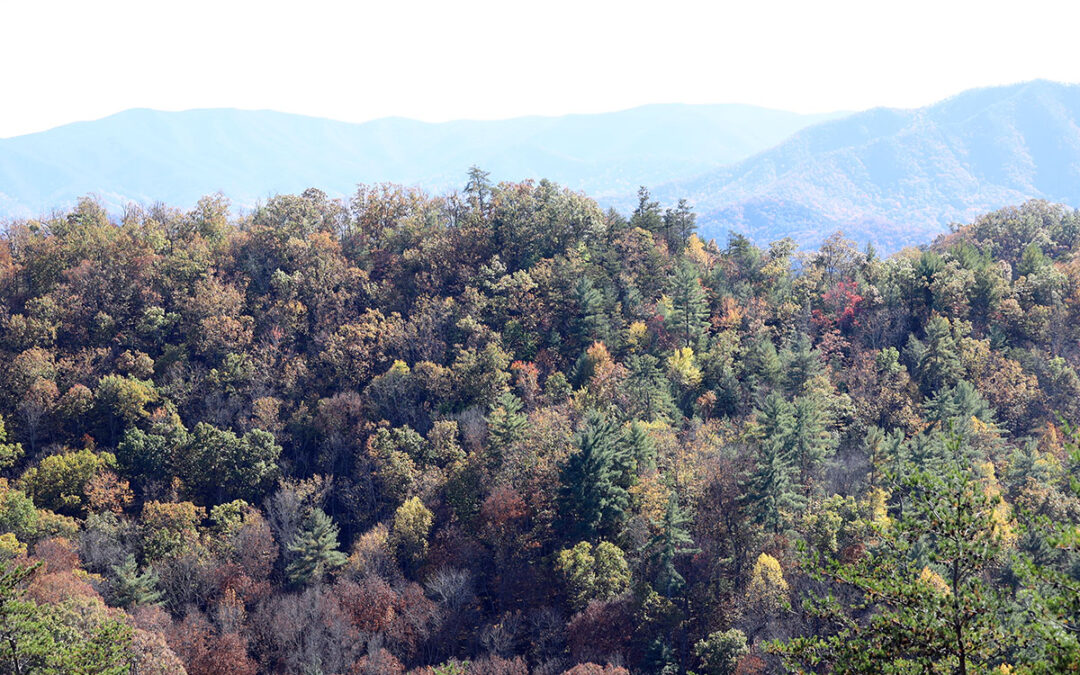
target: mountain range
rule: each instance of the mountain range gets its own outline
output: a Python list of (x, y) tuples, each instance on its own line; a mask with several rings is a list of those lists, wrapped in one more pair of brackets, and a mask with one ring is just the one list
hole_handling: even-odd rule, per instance
[(722, 237), (729, 228), (763, 242), (787, 235), (811, 247), (833, 231), (842, 230), (857, 241), (870, 241), (887, 250), (927, 241), (953, 223), (966, 223), (979, 214), (1034, 198), (1080, 207), (1080, 86), (1037, 81), (1010, 86), (972, 90), (927, 107), (913, 110), (874, 109), (806, 128), (779, 145), (733, 165), (661, 186), (653, 192), (665, 203), (684, 197), (694, 204), (705, 234)]
[(639, 186), (697, 174), (741, 160), (777, 143), (803, 127), (838, 115), (805, 115), (741, 105), (651, 105), (615, 113), (521, 118), (498, 121), (462, 121), (434, 124), (394, 117), (356, 124), (275, 112), (212, 109), (172, 112), (134, 109), (95, 121), (74, 123), (43, 132), (0, 140), (0, 217), (30, 217), (73, 203), (88, 192), (96, 194), (114, 211), (130, 201), (188, 206), (205, 194), (221, 191), (239, 207), (248, 207), (276, 193), (297, 192), (314, 185), (334, 196), (349, 196), (358, 183), (387, 181), (421, 186), (434, 191), (463, 186), (469, 166), (480, 165), (498, 181), (546, 177), (602, 200), (632, 193)]
[(729, 231), (743, 232), (761, 244), (786, 236), (811, 247), (836, 229), (887, 251), (927, 240), (953, 222), (967, 222), (977, 214), (1035, 197), (1080, 207), (1080, 86), (1035, 81), (1010, 86), (972, 90), (923, 108), (806, 115), (742, 105), (652, 105), (614, 113), (438, 123), (389, 118), (358, 124), (266, 111), (215, 109), (169, 112), (140, 109), (0, 141), (0, 218), (31, 217), (72, 205), (82, 194), (96, 194), (108, 208), (119, 211), (128, 201), (190, 206), (202, 195), (222, 191), (237, 207), (248, 208), (274, 194), (317, 186), (334, 196), (349, 196), (357, 183), (391, 181), (439, 191), (462, 186), (469, 165), (482, 166), (496, 181), (547, 177), (625, 212), (633, 208), (638, 185), (648, 185), (665, 206), (685, 197), (694, 205), (703, 235), (724, 239)]

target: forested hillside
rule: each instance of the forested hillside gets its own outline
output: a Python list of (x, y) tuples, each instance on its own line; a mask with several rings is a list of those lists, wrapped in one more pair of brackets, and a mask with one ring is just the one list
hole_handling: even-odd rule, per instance
[(388, 184), (363, 186), (346, 202), (313, 190), (275, 197), (242, 217), (216, 196), (189, 210), (132, 208), (115, 221), (92, 199), (48, 220), (10, 222), (0, 246), (0, 671), (27, 673), (549, 674), (838, 672), (903, 673), (1067, 672), (1080, 664), (1080, 496), (1080, 213), (1039, 201), (985, 215), (927, 245), (884, 258), (835, 236), (807, 254), (785, 239), (761, 249), (742, 236), (708, 243), (695, 235), (695, 216), (684, 203), (663, 208), (642, 188), (638, 208), (623, 216), (548, 181), (494, 184), (474, 169), (463, 191), (436, 196)]

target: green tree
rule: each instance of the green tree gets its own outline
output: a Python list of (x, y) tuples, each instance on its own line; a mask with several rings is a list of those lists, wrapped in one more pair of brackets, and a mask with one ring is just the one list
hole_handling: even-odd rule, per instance
[(500, 394), (488, 417), (488, 424), (489, 442), (496, 455), (501, 457), (508, 448), (523, 437), (527, 424), (527, 416), (521, 412), (523, 405), (520, 399), (508, 391)]
[(670, 250), (674, 252), (681, 251), (697, 228), (696, 217), (686, 199), (679, 199), (675, 209), (666, 209), (663, 216), (663, 226), (664, 236)]
[(292, 584), (302, 586), (318, 583), (329, 573), (345, 565), (348, 559), (346, 555), (340, 551), (338, 537), (339, 529), (325, 512), (318, 508), (312, 508), (295, 538), (287, 547), (293, 558), (286, 568), (286, 574)]
[(798, 471), (794, 454), (796, 415), (795, 407), (773, 392), (765, 398), (757, 415), (759, 429), (758, 436), (756, 465), (747, 483), (744, 500), (749, 503), (756, 522), (769, 531), (780, 533), (789, 522), (794, 512), (805, 504), (805, 498), (798, 493), (794, 479)]
[(628, 225), (633, 228), (640, 228), (653, 233), (658, 233), (662, 231), (664, 225), (664, 221), (659, 202), (652, 201), (649, 190), (644, 186), (640, 186), (638, 190), (638, 204), (633, 213)]
[(699, 672), (703, 675), (734, 675), (740, 659), (750, 652), (746, 636), (740, 629), (733, 628), (726, 631), (712, 633), (695, 644), (694, 653), (701, 665)]
[(827, 667), (832, 672), (879, 673), (954, 673), (985, 672), (1005, 662), (1011, 649), (1021, 638), (1010, 632), (1009, 607), (1001, 590), (993, 584), (993, 575), (999, 570), (1007, 523), (1002, 521), (999, 497), (988, 496), (985, 482), (964, 459), (960, 440), (955, 437), (947, 441), (950, 459), (926, 468), (914, 467), (898, 481), (905, 495), (903, 511), (895, 521), (873, 523), (877, 540), (868, 542), (868, 550), (852, 561), (809, 555), (807, 564), (818, 583), (840, 585), (826, 596), (814, 595), (807, 601), (807, 611), (832, 629), (773, 645), (790, 669)]
[(602, 536), (614, 533), (616, 526), (621, 520), (629, 502), (629, 496), (624, 486), (620, 485), (620, 477), (624, 475), (623, 467), (628, 461), (626, 450), (619, 441), (619, 435), (612, 422), (594, 411), (586, 419), (585, 427), (576, 437), (577, 451), (572, 453), (563, 464), (560, 474), (559, 503), (561, 519), (565, 538), (572, 540), (595, 541)]
[(45, 457), (37, 466), (26, 471), (19, 484), (36, 505), (62, 513), (77, 516), (83, 515), (88, 504), (87, 487), (93, 478), (103, 471), (115, 467), (115, 457), (109, 453), (96, 453), (88, 449)]
[(587, 345), (595, 341), (607, 343), (611, 341), (611, 328), (612, 322), (607, 313), (607, 304), (603, 292), (595, 286), (588, 276), (582, 276), (575, 287), (575, 296), (579, 308), (578, 319), (578, 330), (580, 334), (582, 343)]
[(654, 569), (654, 588), (666, 598), (670, 598), (680, 591), (686, 581), (678, 571), (676, 564), (677, 556), (698, 552), (697, 548), (692, 548), (693, 539), (686, 527), (691, 520), (679, 506), (677, 492), (671, 490), (662, 520), (657, 524), (658, 530), (650, 542), (652, 553), (652, 565)]
[(133, 657), (130, 652), (133, 631), (127, 624), (108, 617), (91, 607), (82, 617), (68, 609), (34, 602), (26, 597), (25, 585), (36, 572), (38, 565), (26, 565), (0, 560), (0, 672), (16, 674), (65, 675), (75, 673), (91, 673), (103, 675), (125, 675), (131, 672)]
[(190, 435), (177, 464), (180, 476), (189, 489), (208, 503), (217, 503), (239, 499), (256, 502), (264, 496), (280, 473), (277, 462), (282, 450), (271, 433), (256, 428), (239, 437), (231, 432), (200, 421)]
[(10, 468), (23, 456), (23, 449), (20, 443), (8, 442), (8, 434), (2, 417), (0, 417), (0, 470), (5, 470)]
[(696, 345), (708, 328), (709, 309), (706, 295), (694, 266), (688, 260), (680, 260), (676, 267), (668, 289), (671, 308), (665, 319), (665, 326), (677, 336), (683, 346)]
[(629, 401), (629, 415), (649, 422), (660, 419), (673, 419), (677, 411), (671, 392), (671, 385), (665, 375), (658, 358), (650, 354), (640, 354), (629, 357), (627, 364), (629, 372), (625, 385)]
[(112, 604), (128, 609), (142, 605), (158, 603), (162, 595), (155, 588), (159, 577), (149, 568), (140, 573), (135, 557), (129, 553), (122, 564), (112, 566), (112, 578), (109, 584), (109, 594)]

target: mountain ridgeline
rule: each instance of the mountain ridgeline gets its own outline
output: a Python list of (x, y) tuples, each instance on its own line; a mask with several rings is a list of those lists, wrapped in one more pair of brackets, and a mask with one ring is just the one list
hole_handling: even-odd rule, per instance
[(1038, 200), (991, 212), (925, 245), (882, 257), (837, 235), (802, 253), (787, 239), (761, 248), (742, 235), (704, 242), (690, 207), (663, 208), (644, 191), (636, 208), (621, 215), (550, 181), (500, 182), (474, 169), (463, 189), (438, 195), (388, 184), (360, 187), (346, 202), (312, 188), (234, 215), (223, 197), (204, 197), (192, 208), (129, 208), (119, 220), (91, 198), (45, 219), (12, 223), (0, 239), (0, 671), (31, 673), (458, 675), (722, 675), (791, 672), (876, 673), (1062, 673), (1080, 664), (1080, 550), (1080, 212)]
[(725, 240), (729, 232), (743, 233), (761, 246), (785, 237), (812, 248), (837, 229), (887, 252), (924, 241), (981, 213), (1036, 198), (1080, 207), (1080, 87), (1040, 81), (971, 91), (918, 110), (877, 109), (853, 114), (801, 115), (740, 105), (655, 105), (609, 114), (432, 124), (391, 118), (358, 125), (266, 111), (202, 110), (174, 113), (139, 110), (0, 141), (0, 217), (34, 217), (53, 207), (72, 207), (82, 195), (93, 194), (115, 215), (130, 201), (147, 206), (158, 201), (189, 208), (203, 195), (221, 191), (237, 207), (250, 208), (278, 193), (293, 193), (315, 185), (336, 197), (350, 196), (359, 182), (392, 181), (439, 193), (457, 185), (468, 166), (480, 165), (497, 180), (547, 177), (625, 212), (633, 207), (638, 186), (647, 184), (666, 206), (686, 197), (697, 212), (702, 235)]
[(967, 223), (980, 213), (1035, 197), (1080, 207), (1080, 87), (1039, 81), (1014, 86), (970, 91), (926, 108), (914, 110), (875, 109), (808, 128), (778, 146), (732, 166), (656, 189), (661, 200), (689, 199), (700, 213), (704, 231), (723, 238), (726, 230), (741, 232), (762, 243), (787, 235), (802, 243), (819, 244), (827, 234), (840, 228), (858, 241), (873, 241), (886, 251), (924, 241), (955, 223)]
[(694, 175), (747, 157), (779, 142), (801, 128), (836, 115), (801, 115), (740, 105), (653, 105), (615, 113), (548, 118), (532, 117), (490, 122), (466, 121), (432, 124), (404, 119), (382, 119), (359, 125), (269, 111), (201, 110), (174, 113), (135, 109), (96, 121), (77, 123), (36, 134), (0, 140), (0, 216), (31, 217), (57, 206), (73, 206), (79, 197), (93, 192), (111, 212), (118, 213), (129, 201), (147, 205), (159, 201), (190, 208), (204, 194), (223, 192), (237, 207), (251, 207), (277, 193), (291, 193), (316, 185), (332, 196), (349, 196), (361, 182), (392, 181), (440, 192), (458, 184), (468, 167), (478, 163), (499, 178), (551, 178), (601, 199), (631, 193), (640, 185), (657, 183), (675, 176)]

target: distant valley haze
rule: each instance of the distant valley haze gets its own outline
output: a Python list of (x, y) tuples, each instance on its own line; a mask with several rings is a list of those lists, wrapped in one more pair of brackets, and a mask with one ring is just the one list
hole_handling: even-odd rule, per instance
[(392, 117), (359, 124), (269, 111), (209, 109), (174, 112), (134, 109), (96, 120), (0, 140), (0, 218), (31, 218), (72, 206), (82, 195), (93, 194), (115, 213), (130, 203), (191, 207), (200, 196), (221, 191), (237, 209), (249, 209), (271, 196), (317, 187), (336, 197), (349, 197), (359, 183), (394, 182), (439, 192), (462, 187), (469, 166), (483, 167), (495, 181), (548, 178), (628, 214), (634, 207), (638, 185), (646, 185), (666, 207), (685, 197), (697, 211), (701, 234), (725, 240), (729, 230), (744, 233), (761, 244), (788, 236), (809, 247), (837, 229), (887, 251), (927, 241), (953, 222), (965, 222), (977, 214), (1033, 198), (1080, 206), (1080, 86), (1037, 81), (969, 91), (926, 107), (910, 110), (878, 108), (861, 112), (806, 115), (746, 105), (656, 104), (610, 113), (435, 123)]

